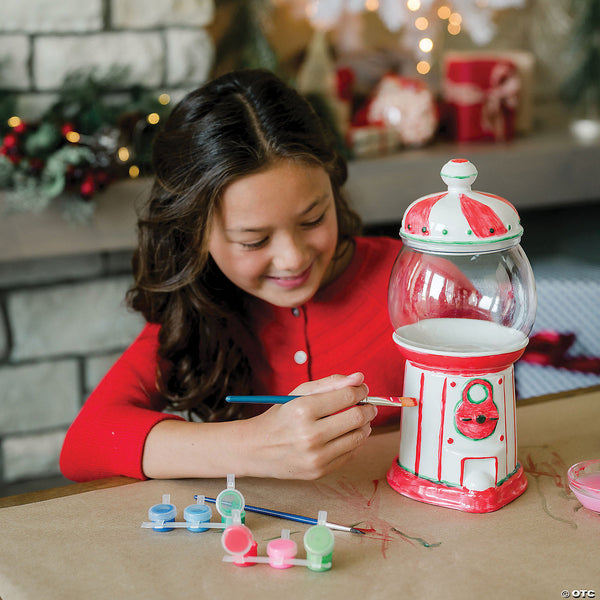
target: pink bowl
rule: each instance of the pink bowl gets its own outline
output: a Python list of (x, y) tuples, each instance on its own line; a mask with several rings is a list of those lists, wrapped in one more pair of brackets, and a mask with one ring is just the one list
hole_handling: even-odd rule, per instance
[(593, 511), (600, 513), (600, 459), (594, 459), (580, 462), (571, 466), (567, 473), (570, 488), (583, 506)]

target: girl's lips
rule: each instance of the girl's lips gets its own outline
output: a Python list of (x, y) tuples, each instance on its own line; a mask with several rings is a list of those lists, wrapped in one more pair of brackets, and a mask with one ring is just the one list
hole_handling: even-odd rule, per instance
[(312, 264), (306, 269), (297, 275), (291, 276), (284, 276), (278, 277), (272, 276), (268, 276), (265, 278), (274, 283), (280, 287), (288, 289), (293, 289), (304, 285), (310, 276), (312, 268)]

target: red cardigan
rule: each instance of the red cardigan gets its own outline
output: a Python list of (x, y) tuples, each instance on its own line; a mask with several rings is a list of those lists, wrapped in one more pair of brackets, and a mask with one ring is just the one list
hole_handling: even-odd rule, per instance
[[(297, 309), (276, 307), (259, 300), (253, 301), (250, 308), (256, 336), (261, 339), (270, 368), (265, 368), (263, 362), (253, 365), (256, 392), (287, 395), (300, 383), (337, 373), (346, 374), (361, 370), (372, 395), (402, 395), (404, 363), (392, 340), (392, 329), (387, 312), (387, 287), (392, 266), (401, 246), (401, 241), (384, 238), (357, 238), (355, 254), (350, 265), (338, 279), (315, 295), (308, 303)], [(67, 433), (60, 458), (62, 472), (69, 479), (79, 481), (122, 475), (143, 479), (142, 458), (146, 436), (159, 421), (182, 418), (162, 411), (166, 406), (155, 384), (159, 325), (148, 324), (110, 370), (86, 402)], [(397, 410), (379, 408), (375, 426), (397, 416)]]

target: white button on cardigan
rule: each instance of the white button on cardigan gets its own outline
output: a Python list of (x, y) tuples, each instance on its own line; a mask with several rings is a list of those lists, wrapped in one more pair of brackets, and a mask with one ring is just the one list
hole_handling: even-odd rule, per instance
[(307, 354), (305, 351), (299, 350), (301, 351), (297, 351), (294, 355), (294, 361), (298, 364), (300, 365), (306, 363), (308, 356), (307, 358)]

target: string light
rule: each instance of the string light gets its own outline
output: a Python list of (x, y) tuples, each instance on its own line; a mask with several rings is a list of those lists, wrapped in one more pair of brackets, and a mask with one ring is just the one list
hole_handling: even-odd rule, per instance
[(134, 179), (138, 177), (140, 173), (140, 171), (139, 167), (135, 165), (131, 165), (129, 169), (129, 174), (130, 178)]
[(80, 134), (74, 131), (70, 131), (66, 133), (65, 137), (69, 142), (74, 144), (79, 142), (80, 140)]
[(164, 106), (169, 104), (171, 100), (171, 99), (168, 93), (163, 93), (159, 95), (158, 100), (160, 104)]
[(128, 148), (123, 146), (118, 149), (117, 153), (118, 159), (122, 162), (126, 162), (128, 161), (130, 157), (130, 153)]
[(422, 75), (426, 74), (430, 71), (431, 67), (428, 61), (422, 60), (417, 63), (416, 68), (417, 72)]
[(426, 52), (427, 53), (432, 51), (433, 47), (433, 41), (429, 38), (422, 38), (419, 42), (419, 47), (422, 52)]
[(424, 17), (418, 17), (415, 21), (415, 26), (418, 30), (423, 31), (427, 29), (429, 25), (428, 19)]
[(421, 3), (420, 0), (407, 0), (407, 8), (412, 11), (414, 12), (418, 11), (421, 7)]
[(10, 127), (13, 128), (18, 127), (22, 122), (21, 118), (17, 116), (13, 116), (9, 118), (7, 122)]
[(152, 125), (156, 125), (160, 120), (160, 116), (156, 112), (148, 114), (146, 119), (148, 123)]
[(452, 35), (457, 35), (460, 33), (461, 29), (460, 25), (453, 24), (449, 23), (447, 28), (448, 32)]
[(462, 17), (459, 13), (453, 12), (448, 18), (450, 24), (459, 26), (462, 22)]
[(437, 14), (440, 19), (448, 19), (449, 17), (452, 13), (451, 9), (448, 6), (444, 5), (438, 8)]

